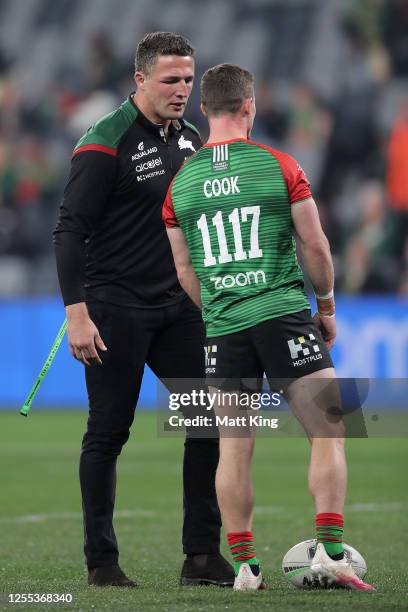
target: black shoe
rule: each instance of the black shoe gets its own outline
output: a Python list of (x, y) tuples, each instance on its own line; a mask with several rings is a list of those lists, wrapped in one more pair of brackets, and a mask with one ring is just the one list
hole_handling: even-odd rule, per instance
[(232, 587), (234, 583), (235, 577), (234, 571), (232, 567), (219, 552), (214, 554), (209, 554), (189, 555), (185, 560), (182, 568), (180, 580), (180, 585), (185, 586), (214, 585), (224, 587)]
[(101, 587), (108, 586), (128, 587), (132, 588), (138, 586), (135, 582), (129, 579), (117, 564), (113, 566), (104, 566), (93, 568), (88, 568), (88, 585), (92, 585)]

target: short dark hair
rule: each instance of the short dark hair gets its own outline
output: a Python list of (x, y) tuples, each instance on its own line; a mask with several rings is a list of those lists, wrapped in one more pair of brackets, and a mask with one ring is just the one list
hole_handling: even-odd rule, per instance
[(189, 56), (194, 57), (196, 51), (188, 39), (181, 35), (170, 32), (153, 32), (146, 35), (142, 38), (137, 47), (135, 59), (135, 70), (143, 73), (147, 75), (156, 61), (159, 55), (168, 55)]
[(215, 116), (226, 113), (231, 114), (237, 113), (241, 107), (244, 100), (254, 97), (254, 76), (248, 71), (236, 65), (230, 64), (220, 64), (207, 70), (204, 74), (201, 80), (201, 102), (204, 107), (207, 114)]

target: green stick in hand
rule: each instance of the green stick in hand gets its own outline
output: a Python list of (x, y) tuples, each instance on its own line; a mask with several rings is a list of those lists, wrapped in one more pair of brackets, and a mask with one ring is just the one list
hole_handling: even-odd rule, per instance
[(67, 326), (67, 320), (65, 319), (57, 335), (53, 345), (47, 358), (45, 362), (20, 411), (20, 414), (27, 417), (34, 399), (42, 382), (46, 375), (52, 363), (60, 345), (65, 333)]

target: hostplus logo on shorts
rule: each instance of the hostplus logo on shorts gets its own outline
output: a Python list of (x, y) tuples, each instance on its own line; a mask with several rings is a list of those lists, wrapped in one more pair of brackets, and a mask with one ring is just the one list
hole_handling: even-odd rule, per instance
[(296, 339), (291, 339), (287, 341), (291, 356), (293, 360), (292, 363), (294, 367), (305, 365), (308, 363), (322, 359), (322, 354), (318, 344), (316, 342), (316, 337), (312, 334), (308, 334), (307, 339), (303, 336), (299, 337)]
[(204, 347), (205, 353), (205, 358), (206, 374), (214, 374), (215, 372), (216, 361), (217, 345), (209, 345)]

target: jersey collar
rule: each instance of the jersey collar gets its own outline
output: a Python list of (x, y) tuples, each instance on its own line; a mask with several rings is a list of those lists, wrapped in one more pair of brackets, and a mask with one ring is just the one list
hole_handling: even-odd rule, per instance
[(241, 137), (240, 138), (236, 138), (228, 140), (219, 141), (210, 143), (207, 143), (202, 146), (206, 147), (214, 147), (220, 145), (228, 144), (236, 142), (249, 142), (249, 140), (245, 138)]
[[(165, 141), (164, 134), (164, 130), (162, 125), (153, 123), (143, 114), (135, 103), (132, 97), (134, 92), (129, 95), (129, 96), (125, 103), (130, 106), (135, 114), (135, 120), (146, 128), (162, 140)], [(174, 132), (180, 132), (186, 128), (183, 118), (179, 120), (173, 120), (169, 127), (169, 133)]]

